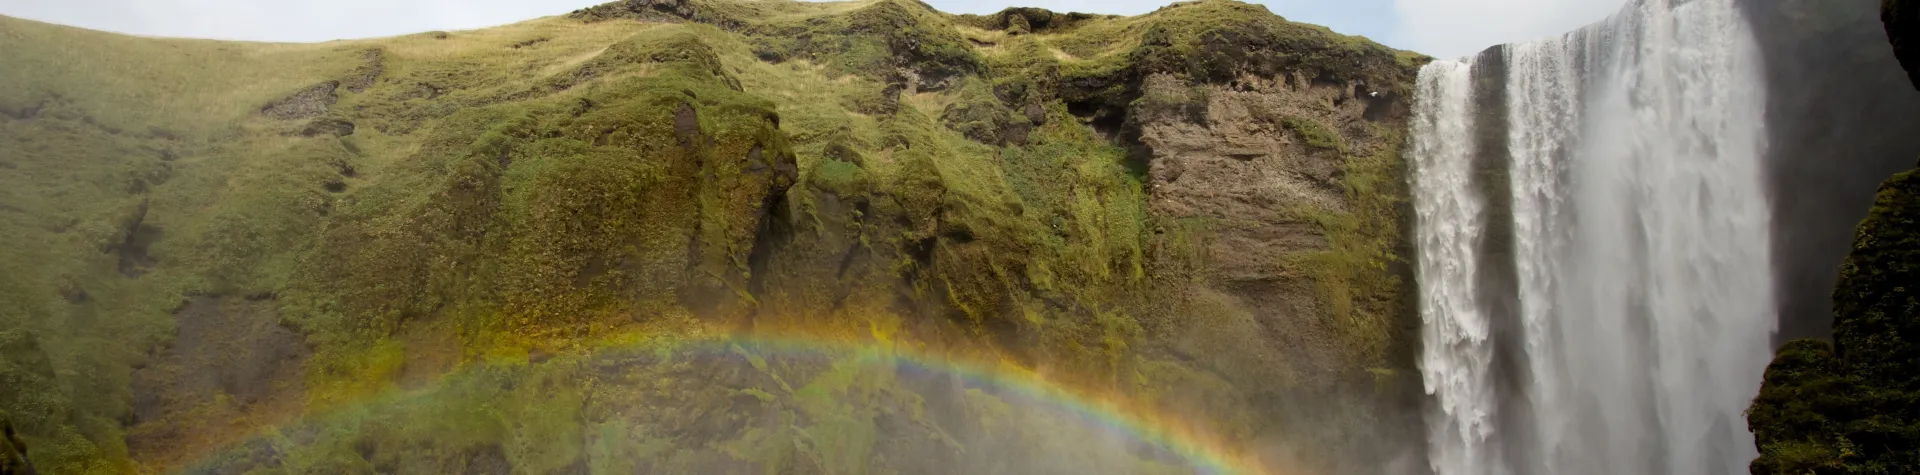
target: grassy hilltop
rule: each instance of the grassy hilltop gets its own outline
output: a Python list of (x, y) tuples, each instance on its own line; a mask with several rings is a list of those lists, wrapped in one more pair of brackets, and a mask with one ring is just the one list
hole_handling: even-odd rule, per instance
[[(497, 28), (312, 44), (265, 44), (131, 37), (0, 17), (0, 408), (39, 473), (262, 472), (1010, 472), (1178, 470), (1179, 462), (1147, 449), (1080, 446), (996, 392), (853, 364), (849, 354), (793, 356), (738, 345), (714, 354), (691, 342), (743, 335), (835, 341), (843, 347), (891, 347), (1027, 372), (1077, 393), (1117, 398), (1146, 418), (1177, 420), (1266, 468), (1340, 469), (1381, 464), (1404, 431), (1419, 384), (1406, 348), (1412, 330), (1401, 153), (1412, 77), (1425, 58), (1223, 0), (1180, 3), (1134, 18), (1013, 9), (989, 16), (943, 14), (911, 0), (808, 3), (774, 0), (629, 0)], [(1085, 453), (1064, 466), (1036, 462)]]

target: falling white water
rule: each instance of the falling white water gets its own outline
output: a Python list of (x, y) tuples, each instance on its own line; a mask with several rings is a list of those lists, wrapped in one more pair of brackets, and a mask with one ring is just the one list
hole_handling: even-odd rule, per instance
[(1489, 441), (1495, 432), (1493, 407), (1496, 401), (1492, 377), (1491, 323), (1473, 289), (1477, 271), (1475, 248), (1484, 231), (1484, 200), (1470, 192), (1472, 141), (1466, 139), (1471, 133), (1470, 66), (1464, 63), (1441, 61), (1424, 66), (1420, 74), (1413, 146), (1414, 200), (1418, 218), (1419, 277), (1422, 287), (1423, 352), (1421, 365), (1426, 392), (1434, 397), (1436, 409), (1429, 419), (1433, 465), (1443, 473), (1502, 473), (1482, 468), (1497, 465), (1501, 458)]
[[(1526, 354), (1535, 356), (1528, 366), (1533, 383), (1534, 428), (1532, 446), (1557, 451), (1566, 439), (1562, 430), (1570, 428), (1569, 413), (1559, 408), (1566, 395), (1556, 394), (1575, 375), (1563, 364), (1550, 358), (1554, 349), (1565, 346), (1552, 332), (1554, 319), (1561, 314), (1557, 296), (1559, 276), (1564, 270), (1560, 256), (1568, 249), (1570, 237), (1565, 223), (1568, 218), (1566, 182), (1568, 159), (1577, 141), (1579, 122), (1578, 72), (1574, 66), (1574, 44), (1560, 41), (1541, 41), (1509, 46), (1508, 110), (1510, 167), (1512, 188), (1517, 293)], [(1532, 462), (1561, 466), (1573, 465), (1573, 460), (1552, 460), (1553, 454), (1533, 458)], [(1570, 451), (1567, 456), (1584, 456), (1586, 452)], [(1539, 466), (1529, 474), (1545, 469)]]
[[(1432, 399), (1431, 465), (1441, 475), (1504, 473), (1693, 475), (1744, 473), (1755, 452), (1742, 413), (1758, 387), (1776, 324), (1769, 252), (1770, 220), (1761, 167), (1764, 101), (1756, 43), (1731, 0), (1641, 0), (1602, 24), (1555, 39), (1506, 48), (1505, 108), (1510, 196), (1486, 198), (1511, 200), (1520, 341), (1507, 348), (1487, 340), (1489, 317), (1473, 298), (1477, 255), (1486, 220), (1506, 218), (1477, 216), (1483, 192), (1453, 174), (1472, 155), (1473, 107), (1446, 108), (1466, 93), (1427, 86), (1468, 76), (1456, 63), (1423, 69), (1414, 141), (1425, 351), (1422, 367)], [(1523, 371), (1508, 382), (1489, 377), (1487, 360), (1512, 358)], [(1496, 407), (1510, 398), (1526, 404)], [(1440, 197), (1473, 205), (1451, 206)]]

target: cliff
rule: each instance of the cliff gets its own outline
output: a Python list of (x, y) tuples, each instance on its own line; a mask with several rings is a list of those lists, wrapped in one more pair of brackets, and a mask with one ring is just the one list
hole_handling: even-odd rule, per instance
[(1780, 316), (1779, 341), (1831, 335), (1834, 271), (1852, 250), (1853, 227), (1866, 217), (1879, 182), (1912, 166), (1920, 145), (1920, 95), (1913, 92), (1899, 61), (1889, 52), (1878, 9), (1872, 3), (1831, 0), (1746, 0), (1741, 3), (1757, 34), (1764, 61), (1767, 92), (1768, 178), (1771, 195), (1790, 197), (1772, 202), (1774, 224), (1773, 257)]
[[(716, 354), (692, 342), (719, 339), (799, 339), (987, 362), (1189, 426), (1265, 467), (1375, 467), (1414, 445), (1419, 386), (1408, 352), (1413, 331), (1402, 146), (1417, 56), (1281, 18), (1258, 6), (1215, 0), (1178, 4), (1134, 18), (1015, 9), (987, 16), (943, 14), (911, 0), (822, 3), (714, 0), (629, 0), (499, 28), (314, 44), (258, 44), (135, 38), (0, 17), (0, 226), (0, 381), (0, 416), (15, 421), (35, 467), (48, 474), (159, 470), (422, 471), (1022, 471), (1147, 470), (1173, 463), (1150, 450), (1064, 448), (1043, 417), (1007, 407), (1013, 397), (957, 382), (853, 365), (850, 353), (798, 356), (742, 343)], [(1095, 465), (1051, 466), (1041, 461), (1086, 452)]]
[[(1920, 321), (1911, 284), (1918, 277), (1913, 264), (1920, 260), (1920, 242), (1913, 234), (1920, 226), (1920, 171), (1909, 170), (1884, 181), (1868, 216), (1858, 225), (1851, 253), (1841, 267), (1833, 295), (1833, 341), (1809, 339), (1790, 342), (1780, 350), (1766, 372), (1766, 379), (1747, 416), (1762, 455), (1750, 464), (1754, 474), (1819, 473), (1904, 473), (1920, 470), (1920, 382)], [(1884, 1), (1882, 18), (1896, 55), (1912, 75), (1915, 69), (1909, 48), (1914, 35), (1912, 2)]]

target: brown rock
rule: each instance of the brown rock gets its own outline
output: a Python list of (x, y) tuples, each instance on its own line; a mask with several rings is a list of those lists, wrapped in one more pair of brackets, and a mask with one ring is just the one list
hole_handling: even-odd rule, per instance
[(341, 84), (337, 81), (326, 81), (301, 90), (263, 107), (260, 112), (268, 117), (281, 120), (293, 120), (317, 117), (325, 114), (330, 106), (337, 101), (336, 90)]

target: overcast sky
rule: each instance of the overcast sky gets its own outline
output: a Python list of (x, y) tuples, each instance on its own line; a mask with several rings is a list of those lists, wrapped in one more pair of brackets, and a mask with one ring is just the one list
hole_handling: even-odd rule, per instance
[[(269, 41), (310, 41), (387, 36), (434, 30), (455, 30), (500, 25), (543, 16), (559, 14), (608, 0), (9, 0), (0, 0), (0, 14), (63, 24), (142, 35)], [(1388, 45), (1443, 57), (1461, 57), (1492, 45), (1556, 34), (1599, 20), (1617, 10), (1624, 0), (1255, 0), (1291, 20), (1325, 25), (1343, 33), (1367, 36)], [(933, 6), (953, 13), (989, 13), (1014, 4), (1057, 10), (1139, 15), (1165, 4), (1168, 0), (931, 0)]]

